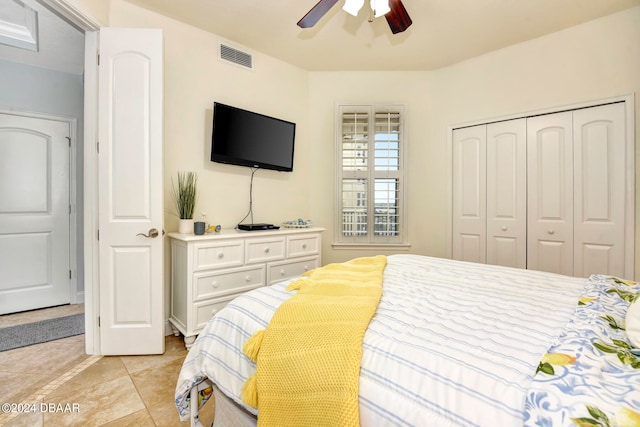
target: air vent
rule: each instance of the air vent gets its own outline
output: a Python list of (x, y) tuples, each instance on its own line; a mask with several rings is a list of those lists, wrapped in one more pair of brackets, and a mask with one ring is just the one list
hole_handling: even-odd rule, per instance
[(248, 69), (252, 69), (252, 56), (249, 54), (225, 45), (221, 43), (220, 48), (220, 59), (236, 64)]

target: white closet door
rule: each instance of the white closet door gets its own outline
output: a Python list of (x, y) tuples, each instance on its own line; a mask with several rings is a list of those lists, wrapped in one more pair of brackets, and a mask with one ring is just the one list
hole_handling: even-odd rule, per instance
[(489, 124), (487, 128), (487, 156), (486, 165), (487, 181), (486, 185), (487, 207), (487, 263), (491, 264), (522, 268), (526, 268), (527, 263), (526, 246), (527, 233), (526, 168), (526, 118)]
[(527, 122), (527, 138), (528, 150), (527, 154), (528, 176), (528, 259), (527, 268), (569, 275), (573, 275), (573, 159), (572, 149), (573, 143), (572, 112), (565, 112), (529, 118)]
[(486, 263), (486, 125), (464, 128), (453, 130), (453, 190), (454, 194), (452, 212), (453, 210), (452, 233), (453, 237), (452, 248), (452, 259), (482, 263)]
[(573, 116), (575, 185), (574, 194), (575, 207), (574, 220), (574, 275), (587, 277), (591, 274), (606, 274), (624, 277), (625, 273), (625, 208), (625, 110), (623, 102), (575, 111)]

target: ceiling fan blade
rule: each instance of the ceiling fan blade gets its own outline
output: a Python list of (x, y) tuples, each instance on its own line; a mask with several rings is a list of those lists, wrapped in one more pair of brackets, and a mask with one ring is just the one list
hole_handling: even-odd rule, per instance
[(412, 21), (405, 8), (401, 1), (402, 0), (389, 0), (391, 11), (384, 15), (393, 34), (405, 31), (412, 23)]
[(313, 27), (332, 7), (336, 4), (338, 0), (321, 0), (296, 24), (302, 28), (306, 28)]

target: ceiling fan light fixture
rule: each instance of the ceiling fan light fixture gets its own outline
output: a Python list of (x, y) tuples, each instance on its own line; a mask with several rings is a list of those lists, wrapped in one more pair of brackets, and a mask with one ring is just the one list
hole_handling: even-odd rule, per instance
[(389, 6), (389, 0), (371, 0), (370, 2), (371, 8), (374, 12), (374, 17), (379, 17), (384, 15), (391, 11), (390, 7)]
[(363, 6), (364, 4), (364, 0), (346, 0), (344, 6), (343, 5), (343, 10), (350, 14), (356, 17), (358, 13)]

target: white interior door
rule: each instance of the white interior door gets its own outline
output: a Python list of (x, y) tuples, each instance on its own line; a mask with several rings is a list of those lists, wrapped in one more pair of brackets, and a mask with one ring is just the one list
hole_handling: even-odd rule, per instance
[(487, 215), (487, 263), (512, 267), (526, 268), (527, 262), (527, 210), (526, 192), (527, 180), (526, 157), (526, 118), (494, 123), (487, 125)]
[(69, 157), (70, 153), (69, 142), (70, 132), (69, 123), (39, 118), (0, 113), (0, 314), (22, 311), (70, 303), (70, 244)]
[(625, 278), (625, 124), (625, 113), (624, 102), (577, 110), (573, 114), (575, 186), (574, 263), (574, 276), (587, 277), (592, 274), (607, 274)]
[(486, 263), (486, 125), (481, 125), (453, 130), (453, 192), (454, 196), (452, 210), (453, 217), (452, 224), (452, 259), (482, 263)]
[(569, 275), (573, 274), (573, 134), (571, 111), (528, 118), (527, 128), (528, 202), (528, 261), (527, 268)]
[(106, 355), (121, 354), (158, 354), (164, 352), (163, 236), (162, 188), (163, 184), (162, 167), (162, 30), (142, 29), (117, 29), (105, 28), (100, 30), (99, 101), (99, 151), (98, 158), (100, 293), (100, 353)]

